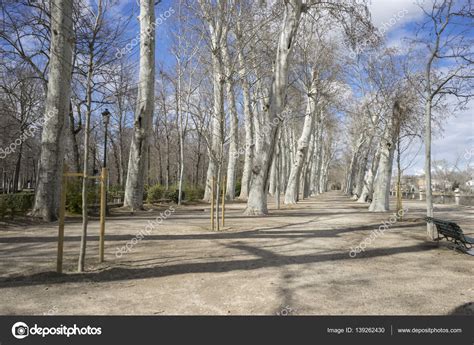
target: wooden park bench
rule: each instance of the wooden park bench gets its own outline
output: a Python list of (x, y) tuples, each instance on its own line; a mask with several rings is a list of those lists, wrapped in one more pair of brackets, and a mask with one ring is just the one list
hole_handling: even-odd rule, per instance
[(456, 223), (442, 220), (430, 217), (425, 217), (426, 221), (435, 225), (438, 233), (438, 237), (435, 240), (439, 241), (445, 239), (455, 244), (457, 248), (466, 253), (474, 256), (474, 250), (473, 246), (474, 242), (474, 238), (465, 235), (460, 227)]

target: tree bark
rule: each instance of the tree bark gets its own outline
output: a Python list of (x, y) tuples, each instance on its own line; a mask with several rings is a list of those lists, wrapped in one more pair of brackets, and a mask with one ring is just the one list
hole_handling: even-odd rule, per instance
[(396, 147), (395, 143), (400, 129), (400, 125), (401, 109), (398, 101), (395, 101), (390, 119), (386, 125), (384, 133), (379, 146), (380, 152), (380, 158), (377, 172), (374, 183), (373, 199), (369, 207), (369, 211), (374, 212), (385, 212), (389, 210), (390, 182), (391, 182), (394, 153)]
[(229, 55), (228, 48), (226, 45), (223, 49), (223, 57), (226, 68), (227, 82), (227, 100), (230, 113), (230, 139), (228, 157), (226, 188), (226, 199), (231, 200), (235, 199), (236, 170), (238, 155), (238, 147), (239, 143), (238, 132), (238, 115), (236, 105), (234, 85), (233, 72), (230, 67), (232, 63)]
[(130, 150), (128, 169), (124, 200), (124, 206), (129, 207), (133, 210), (143, 208), (143, 203), (144, 183), (146, 179), (150, 130), (153, 118), (154, 104), (155, 59), (155, 0), (140, 0), (140, 28), (141, 36), (140, 43), (140, 67), (138, 93), (133, 133)]
[(375, 175), (378, 169), (378, 166), (380, 158), (380, 149), (378, 149), (374, 154), (374, 156), (372, 160), (371, 167), (367, 172), (366, 177), (365, 175), (364, 185), (361, 194), (356, 202), (363, 203), (367, 202), (368, 198), (372, 198), (373, 196), (373, 182), (374, 184)]
[(302, 0), (289, 0), (285, 2), (285, 12), (280, 33), (275, 62), (274, 71), (269, 101), (265, 107), (265, 112), (262, 117), (265, 118), (265, 123), (270, 127), (268, 133), (263, 135), (262, 146), (257, 149), (255, 153), (255, 159), (253, 165), (251, 186), (245, 213), (251, 215), (259, 215), (268, 213), (266, 188), (270, 166), (273, 154), (278, 126), (280, 121), (279, 116), (284, 108), (286, 91), (288, 79), (288, 67), (293, 46), (301, 15), (302, 5)]
[(307, 106), (303, 128), (301, 135), (298, 141), (298, 145), (295, 160), (292, 166), (285, 195), (284, 204), (294, 204), (297, 202), (302, 169), (303, 165), (305, 161), (310, 141), (311, 133), (313, 126), (313, 120), (315, 112), (315, 101), (311, 93), (312, 89), (307, 96)]
[(218, 184), (220, 183), (218, 171), (221, 171), (221, 167), (223, 159), (223, 147), (225, 118), (224, 109), (224, 94), (225, 74), (223, 62), (223, 46), (227, 44), (227, 30), (226, 26), (223, 22), (223, 18), (220, 16), (214, 20), (208, 19), (209, 27), (211, 38), (212, 68), (213, 100), (213, 110), (211, 122), (211, 129), (212, 135), (211, 142), (211, 146), (208, 150), (209, 156), (209, 163), (205, 188), (204, 201), (210, 201), (212, 179), (214, 178)]
[(35, 202), (32, 214), (41, 217), (48, 222), (57, 219), (65, 149), (64, 141), (71, 91), (72, 60), (74, 40), (72, 17), (73, 0), (52, 0), (51, 17), (55, 19), (51, 23), (51, 39), (48, 84), (48, 89), (45, 110), (45, 121), (42, 135), (37, 188), (36, 189)]
[(242, 49), (240, 49), (239, 52), (240, 75), (242, 87), (243, 107), (245, 127), (245, 153), (241, 184), (241, 190), (238, 198), (242, 200), (247, 200), (250, 186), (251, 169), (254, 153), (254, 134), (253, 115), (251, 107), (250, 85), (248, 80), (247, 71)]

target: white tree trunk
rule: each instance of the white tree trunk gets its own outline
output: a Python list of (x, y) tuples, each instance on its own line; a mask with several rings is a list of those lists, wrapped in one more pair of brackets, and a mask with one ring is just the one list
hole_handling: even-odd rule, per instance
[(308, 198), (311, 193), (311, 184), (312, 172), (314, 164), (314, 150), (315, 146), (314, 123), (314, 119), (313, 122), (313, 126), (312, 133), (310, 137), (308, 152), (306, 155), (306, 161), (303, 170), (302, 174), (304, 177), (303, 195), (303, 199)]
[(319, 182), (319, 187), (318, 187), (320, 195), (321, 194), (325, 192), (326, 192), (326, 184), (328, 171), (330, 162), (328, 149), (327, 148), (323, 148), (321, 163), (321, 169), (318, 184)]
[(269, 133), (265, 134), (261, 146), (256, 151), (253, 165), (251, 187), (247, 204), (246, 214), (253, 215), (268, 214), (266, 187), (271, 162), (275, 145), (277, 129), (280, 121), (275, 121), (282, 112), (284, 108), (287, 84), (288, 82), (288, 67), (301, 15), (302, 5), (302, 0), (289, 0), (285, 2), (285, 11), (278, 43), (277, 52), (275, 62), (271, 96), (266, 107), (266, 111), (263, 115), (265, 122), (270, 128)]
[(273, 196), (275, 192), (276, 188), (276, 179), (277, 179), (276, 175), (277, 171), (277, 163), (274, 156), (274, 158), (271, 165), (270, 172), (269, 185), (269, 189), (268, 194), (271, 196)]
[(321, 191), (320, 186), (320, 182), (322, 174), (323, 160), (324, 149), (323, 140), (323, 130), (324, 130), (323, 126), (325, 114), (322, 110), (319, 115), (319, 119), (318, 130), (317, 135), (318, 135), (317, 139), (315, 143), (318, 147), (317, 165), (316, 170), (316, 190), (318, 195), (322, 193), (324, 191)]
[(133, 133), (130, 150), (127, 179), (126, 183), (124, 201), (124, 206), (129, 207), (133, 210), (143, 208), (143, 202), (144, 184), (147, 175), (149, 138), (153, 119), (154, 103), (155, 59), (155, 0), (141, 0), (140, 3), (140, 64), (138, 93)]
[(56, 219), (58, 214), (60, 189), (63, 170), (64, 155), (65, 151), (64, 135), (67, 125), (67, 119), (70, 109), (71, 80), (74, 40), (73, 25), (72, 20), (73, 0), (52, 0), (51, 17), (55, 19), (51, 21), (51, 39), (48, 84), (43, 131), (42, 135), (38, 177), (34, 206), (32, 214), (41, 217), (48, 222)]
[(356, 184), (355, 189), (355, 193), (354, 193), (357, 198), (358, 199), (362, 193), (363, 188), (364, 184), (364, 179), (366, 174), (368, 158), (370, 151), (371, 142), (370, 140), (368, 147), (362, 152), (362, 156), (359, 162), (358, 172), (357, 172), (355, 184)]
[(238, 198), (242, 200), (247, 200), (250, 184), (251, 168), (253, 160), (254, 142), (254, 133), (253, 116), (251, 106), (251, 102), (250, 85), (248, 80), (246, 64), (244, 57), (243, 50), (240, 44), (238, 54), (243, 102), (243, 108), (245, 127), (245, 153), (241, 184), (241, 190)]
[(372, 160), (371, 167), (367, 172), (365, 177), (364, 182), (363, 188), (360, 196), (357, 202), (363, 203), (367, 202), (368, 198), (372, 198), (373, 196), (373, 185), (376, 173), (378, 169), (378, 166), (380, 158), (380, 149), (377, 149)]
[(238, 126), (238, 115), (236, 105), (233, 76), (232, 77), (233, 71), (231, 68), (232, 63), (230, 59), (227, 46), (223, 50), (224, 63), (226, 67), (227, 83), (227, 96), (228, 106), (230, 113), (230, 139), (227, 171), (226, 192), (226, 198), (232, 201), (235, 197), (236, 168), (238, 157), (238, 147), (239, 143)]
[(385, 212), (389, 210), (390, 182), (391, 182), (394, 153), (396, 147), (395, 143), (398, 136), (399, 128), (398, 129), (399, 108), (395, 104), (393, 112), (385, 128), (384, 133), (379, 145), (380, 155), (377, 172), (375, 177), (373, 191), (373, 198), (368, 211), (377, 212)]
[(219, 184), (220, 173), (223, 157), (224, 131), (225, 120), (224, 105), (224, 95), (225, 71), (223, 61), (223, 51), (224, 47), (227, 43), (227, 31), (221, 18), (214, 20), (209, 20), (209, 29), (211, 38), (212, 68), (213, 100), (213, 110), (211, 122), (211, 130), (212, 134), (211, 143), (211, 147), (208, 151), (209, 155), (209, 162), (204, 197), (204, 201), (209, 201), (211, 196), (211, 188), (213, 179)]
[[(431, 161), (431, 116), (432, 108), (431, 95), (427, 92), (427, 98), (425, 106), (425, 181), (426, 201), (427, 217), (433, 217), (433, 205), (432, 192)], [(433, 224), (427, 221), (427, 238), (432, 241), (435, 237), (435, 230)]]
[(307, 106), (303, 128), (301, 135), (298, 141), (296, 156), (291, 170), (287, 188), (286, 190), (284, 204), (296, 204), (298, 197), (298, 192), (300, 181), (302, 168), (305, 161), (310, 141), (311, 133), (315, 111), (315, 102), (313, 97), (309, 95), (307, 98)]
[(319, 116), (315, 124), (315, 129), (314, 133), (315, 139), (313, 143), (313, 152), (312, 159), (313, 163), (311, 168), (310, 189), (310, 195), (319, 195), (319, 182), (318, 184), (319, 179), (318, 170), (319, 152), (322, 146), (318, 144), (320, 127), (321, 127)]
[(345, 193), (352, 196), (354, 183), (357, 167), (357, 163), (359, 158), (360, 150), (364, 142), (366, 133), (361, 133), (353, 150), (352, 153), (351, 159), (347, 176), (346, 184), (345, 189)]
[(392, 171), (392, 167), (394, 154), (394, 144), (389, 142), (385, 141), (384, 145), (381, 151), (381, 155), (379, 164), (377, 172), (374, 183), (373, 194), (373, 199), (369, 207), (369, 211), (374, 212), (384, 212), (389, 211), (389, 204), (390, 184)]

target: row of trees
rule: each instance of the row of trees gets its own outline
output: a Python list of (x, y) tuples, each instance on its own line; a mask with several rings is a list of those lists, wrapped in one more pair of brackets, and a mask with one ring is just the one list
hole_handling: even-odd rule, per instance
[[(387, 211), (395, 156), (399, 162), (405, 148), (417, 138), (425, 137), (427, 191), (431, 191), (431, 128), (450, 112), (461, 109), (472, 96), (472, 39), (467, 33), (472, 27), (473, 8), (470, 1), (437, 0), (423, 7), (425, 21), (419, 27), (416, 37), (404, 52), (388, 47), (370, 22), (370, 14), (364, 1), (318, 1), (286, 0), (273, 3), (248, 1), (178, 0), (168, 9), (152, 0), (140, 0), (138, 36), (130, 38), (132, 20), (114, 11), (115, 1), (98, 0), (93, 4), (85, 1), (59, 0), (44, 2), (21, 1), (2, 2), (3, 26), (0, 36), (1, 54), (9, 59), (2, 67), (1, 113), (7, 119), (1, 126), (3, 148), (46, 113), (41, 144), (34, 138), (26, 140), (3, 161), (4, 181), (9, 180), (13, 190), (29, 180), (36, 185), (35, 214), (51, 221), (56, 216), (64, 157), (73, 169), (91, 176), (100, 164), (101, 150), (97, 148), (104, 134), (98, 114), (107, 106), (113, 115), (109, 136), (111, 182), (125, 189), (124, 205), (133, 209), (142, 208), (145, 185), (157, 183), (179, 190), (179, 204), (184, 186), (201, 186), (205, 189), (204, 200), (210, 200), (213, 180), (217, 187), (217, 196), (225, 178), (227, 199), (239, 198), (247, 201), (246, 214), (267, 214), (267, 195), (274, 196), (278, 206), (282, 195), (286, 204), (326, 191), (329, 186), (341, 184), (344, 191), (361, 202), (370, 201), (369, 211)], [(160, 51), (160, 37), (169, 40), (169, 52), (160, 52), (167, 57), (157, 64), (155, 51)], [(427, 214), (432, 215), (431, 193), (427, 192)], [(84, 240), (87, 227), (87, 215), (84, 210)], [(84, 178), (83, 192), (86, 196), (87, 183)]]

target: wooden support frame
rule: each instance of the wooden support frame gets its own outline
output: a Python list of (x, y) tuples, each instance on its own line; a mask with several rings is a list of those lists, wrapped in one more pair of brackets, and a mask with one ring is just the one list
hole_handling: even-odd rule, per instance
[(105, 234), (105, 222), (106, 214), (107, 200), (106, 196), (107, 176), (107, 168), (102, 168), (100, 178), (101, 187), (100, 200), (100, 225), (99, 248), (99, 261), (100, 263), (104, 262), (104, 256)]
[(215, 177), (212, 177), (211, 194), (211, 206), (210, 210), (211, 226), (211, 231), (214, 231), (215, 226), (214, 219), (214, 197), (215, 181)]
[(57, 260), (56, 269), (57, 273), (62, 273), (63, 260), (64, 244), (65, 215), (66, 211), (66, 201), (67, 181), (68, 177), (79, 177), (91, 179), (98, 179), (100, 182), (100, 223), (99, 246), (99, 261), (100, 263), (104, 262), (105, 242), (105, 229), (106, 209), (107, 203), (106, 192), (107, 181), (108, 175), (107, 168), (102, 168), (101, 174), (98, 176), (89, 176), (82, 173), (68, 172), (66, 164), (63, 170), (61, 185), (60, 204), (59, 211), (58, 238), (57, 255)]
[(66, 164), (63, 169), (63, 173), (61, 181), (61, 191), (60, 198), (59, 217), (58, 237), (57, 256), (57, 265), (56, 269), (57, 273), (62, 273), (63, 259), (64, 237), (65, 212), (66, 206), (66, 193), (67, 179), (68, 173)]
[(224, 228), (225, 224), (225, 203), (226, 185), (226, 176), (224, 176), (222, 188), (222, 209), (221, 213), (222, 212), (221, 216), (222, 228)]

